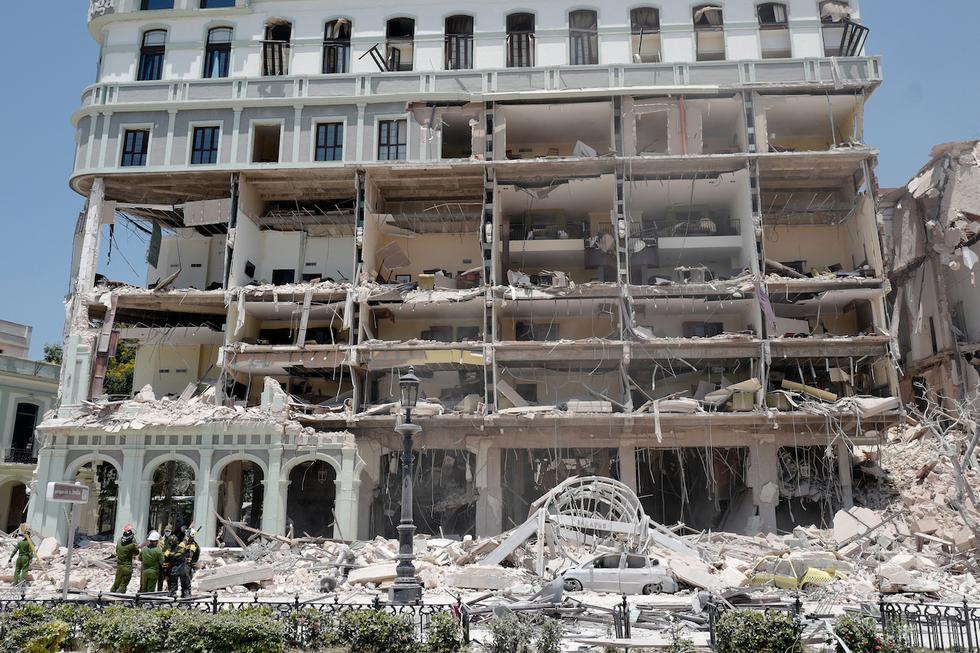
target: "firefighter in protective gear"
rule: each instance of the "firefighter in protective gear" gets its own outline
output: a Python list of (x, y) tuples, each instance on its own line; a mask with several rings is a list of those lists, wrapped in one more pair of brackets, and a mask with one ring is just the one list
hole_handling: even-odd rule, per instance
[(141, 569), (141, 575), (140, 592), (152, 592), (157, 591), (158, 583), (161, 573), (161, 567), (163, 559), (163, 550), (158, 546), (160, 539), (160, 535), (157, 531), (153, 531), (148, 535), (147, 545), (140, 551)]
[(162, 538), (161, 547), (163, 558), (160, 575), (157, 584), (157, 591), (162, 591), (166, 581), (168, 590), (173, 594), (173, 588), (171, 587), (170, 572), (170, 566), (167, 557), (168, 550), (176, 545), (173, 534), (173, 528), (169, 523), (165, 528)]
[(8, 565), (16, 555), (15, 571), (13, 578), (13, 584), (18, 585), (27, 581), (30, 562), (34, 552), (33, 547), (28, 534), (21, 528), (17, 533), (18, 541), (8, 560)]
[(134, 541), (134, 533), (131, 526), (126, 526), (123, 531), (122, 537), (116, 547), (116, 572), (114, 582), (110, 591), (116, 593), (126, 593), (133, 574), (133, 559), (139, 554), (140, 548)]
[(171, 596), (176, 596), (177, 582), (179, 581), (181, 593), (181, 597), (185, 598), (190, 596), (190, 580), (185, 543), (177, 541), (175, 536), (172, 536), (173, 544), (168, 547), (165, 556), (165, 561), (169, 566), (169, 574), (167, 583), (169, 592)]
[(187, 562), (189, 575), (189, 580), (192, 580), (194, 574), (197, 568), (200, 555), (200, 548), (195, 539), (197, 531), (193, 528), (189, 528), (186, 533), (184, 545), (185, 547), (185, 557)]

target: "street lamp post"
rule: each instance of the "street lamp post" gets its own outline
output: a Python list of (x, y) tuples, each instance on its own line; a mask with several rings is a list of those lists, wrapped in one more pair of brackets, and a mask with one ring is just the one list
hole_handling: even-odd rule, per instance
[(421, 602), (421, 586), (416, 576), (414, 548), (414, 535), (416, 530), (413, 512), (413, 480), (414, 464), (413, 437), (423, 429), (411, 421), (411, 412), (417, 403), (420, 381), (414, 374), (414, 368), (410, 367), (408, 373), (399, 378), (401, 404), (405, 411), (405, 418), (402, 424), (396, 426), (395, 431), (403, 436), (402, 468), (401, 519), (397, 528), (399, 544), (398, 563), (396, 569), (396, 577), (389, 591), (389, 602), (404, 604)]

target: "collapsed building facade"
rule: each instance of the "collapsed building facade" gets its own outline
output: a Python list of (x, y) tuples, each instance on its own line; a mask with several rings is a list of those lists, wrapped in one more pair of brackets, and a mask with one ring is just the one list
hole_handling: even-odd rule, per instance
[(977, 265), (980, 260), (980, 142), (969, 141), (944, 144), (933, 149), (928, 163), (903, 187), (883, 192), (880, 203), (887, 263), (894, 292), (891, 297), (892, 323), (896, 330), (903, 365), (902, 402), (925, 405), (929, 402), (950, 407), (964, 400), (976, 402), (980, 391), (980, 295), (976, 283)]
[[(862, 51), (867, 33), (854, 2), (723, 3), (583, 9), (538, 1), (527, 11), (464, 1), (452, 13), (420, 4), (395, 15), (377, 1), (338, 14), (312, 1), (100, 0), (91, 4), (89, 29), (102, 46), (99, 80), (82, 94), (72, 187), (88, 200), (78, 224), (60, 407), (45, 423), (36, 483), (87, 478), (94, 491), (87, 524), (104, 524), (102, 505), (115, 506), (112, 530), (195, 523), (206, 546), (223, 537), (218, 517), (270, 531), (354, 539), (394, 534), (399, 504), (398, 376), (410, 366), (422, 380), (414, 514), (421, 533), (493, 535), (525, 521), (532, 502), (570, 476), (608, 476), (635, 490), (654, 521), (758, 533), (822, 522), (852, 502), (850, 447), (875, 443), (899, 414), (898, 385), (884, 299), (886, 283), (876, 219), (875, 150), (863, 143), (863, 105), (881, 81), (880, 61)], [(121, 228), (145, 237), (148, 266), (146, 287), (114, 283), (96, 274), (100, 243)], [(137, 347), (131, 395), (107, 397), (103, 381), (121, 342)], [(66, 523), (57, 505), (32, 502), (29, 523), (43, 534), (65, 537)]]

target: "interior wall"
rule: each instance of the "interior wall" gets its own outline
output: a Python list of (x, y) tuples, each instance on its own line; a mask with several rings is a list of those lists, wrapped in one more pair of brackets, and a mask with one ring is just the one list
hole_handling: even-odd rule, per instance
[[(457, 234), (423, 234), (413, 238), (400, 238), (379, 234), (372, 258), (374, 271), (380, 271), (394, 283), (396, 275), (411, 275), (411, 281), (418, 281), (418, 276), (423, 270), (444, 269), (455, 279), (458, 273), (480, 266), (482, 261), (482, 254), (477, 231), (471, 233)], [(377, 257), (377, 252), (391, 243), (396, 243), (407, 256), (411, 263), (406, 267), (389, 270)]]
[[(595, 365), (583, 366), (572, 369), (558, 370), (528, 367), (500, 367), (499, 378), (507, 382), (532, 405), (561, 405), (570, 400), (595, 401), (599, 399), (585, 388), (603, 394), (616, 401), (622, 401), (621, 376), (617, 370), (593, 372)], [(499, 408), (512, 407), (512, 403), (498, 391), (497, 402)], [(537, 399), (535, 400), (522, 391), (529, 386), (536, 388)]]
[[(217, 377), (217, 367), (211, 367), (217, 360), (218, 347), (213, 346), (191, 345), (150, 345), (142, 344), (137, 351), (134, 373), (134, 393), (147, 384), (152, 386), (157, 397), (170, 394), (179, 395), (189, 383), (201, 381), (214, 381)], [(206, 379), (200, 378), (207, 371)]]

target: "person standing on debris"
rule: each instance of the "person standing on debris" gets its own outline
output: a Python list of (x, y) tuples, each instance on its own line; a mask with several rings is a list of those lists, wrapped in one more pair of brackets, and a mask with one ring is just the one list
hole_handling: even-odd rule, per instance
[(133, 574), (133, 559), (140, 553), (140, 547), (134, 542), (134, 533), (131, 526), (126, 526), (123, 531), (122, 537), (116, 547), (116, 572), (114, 582), (110, 591), (114, 593), (126, 593)]
[(167, 549), (166, 560), (169, 565), (168, 590), (171, 596), (175, 596), (177, 589), (177, 582), (179, 581), (181, 594), (181, 598), (186, 598), (190, 596), (190, 576), (185, 542), (176, 542), (176, 537), (173, 537), (174, 543)]
[(156, 531), (152, 531), (147, 538), (147, 544), (140, 552), (141, 567), (140, 592), (153, 592), (158, 590), (158, 581), (161, 575), (161, 568), (163, 561), (163, 552), (158, 545), (160, 538), (160, 534)]
[(195, 539), (197, 531), (193, 528), (189, 528), (186, 533), (184, 545), (185, 547), (185, 557), (187, 562), (189, 583), (193, 578), (194, 573), (197, 568), (197, 564), (200, 556), (200, 548)]
[(165, 527), (162, 539), (162, 546), (161, 551), (163, 558), (160, 569), (160, 574), (157, 583), (156, 591), (162, 591), (166, 580), (168, 592), (175, 592), (176, 582), (171, 587), (170, 570), (170, 566), (167, 555), (169, 549), (173, 548), (177, 544), (174, 540), (172, 525), (169, 524)]
[(30, 562), (33, 555), (33, 547), (28, 535), (22, 528), (17, 531), (17, 543), (8, 560), (8, 565), (16, 555), (15, 569), (12, 583), (16, 586), (27, 581)]

